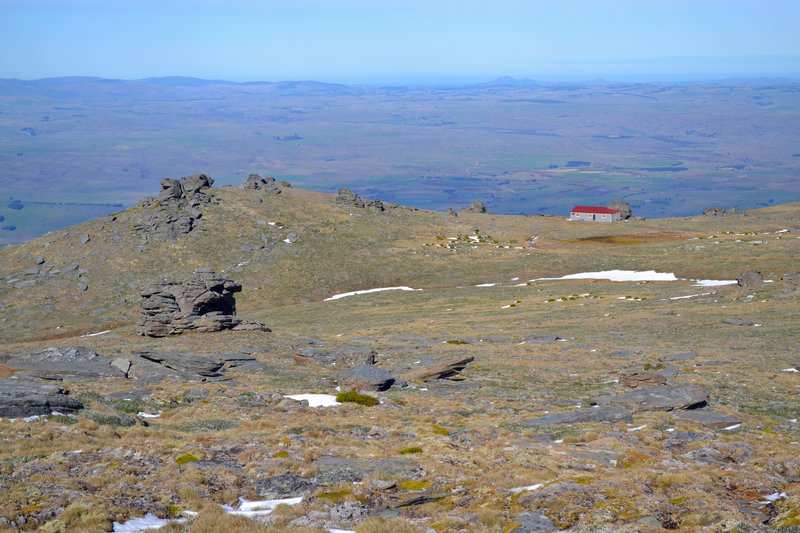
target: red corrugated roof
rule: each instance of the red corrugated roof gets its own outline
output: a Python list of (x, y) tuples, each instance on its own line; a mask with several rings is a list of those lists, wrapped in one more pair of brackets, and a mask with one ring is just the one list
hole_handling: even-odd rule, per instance
[(575, 206), (572, 210), (572, 212), (586, 213), (595, 214), (614, 214), (619, 213), (619, 211), (605, 207), (589, 206)]

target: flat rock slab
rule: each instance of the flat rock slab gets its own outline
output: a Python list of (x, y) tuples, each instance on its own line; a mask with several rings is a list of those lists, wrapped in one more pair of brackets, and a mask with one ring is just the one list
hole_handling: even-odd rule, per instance
[(331, 484), (360, 481), (368, 477), (378, 474), (398, 479), (418, 479), (424, 477), (425, 471), (411, 460), (403, 458), (373, 459), (365, 459), (334, 457), (321, 457), (311, 462), (317, 469), (316, 479), (325, 484)]
[(525, 420), (519, 423), (522, 425), (538, 427), (543, 426), (591, 422), (625, 422), (632, 423), (633, 419), (631, 414), (628, 410), (614, 406), (603, 406), (605, 407), (591, 408), (572, 412), (552, 414), (543, 417)]
[(413, 333), (402, 333), (392, 336), (388, 341), (392, 343), (413, 344), (433, 344), (433, 342), (427, 338), (421, 335)]
[(694, 409), (696, 410), (676, 412), (675, 415), (677, 418), (695, 421), (709, 427), (716, 429), (723, 429), (743, 422), (738, 418), (720, 413), (707, 409)]
[(146, 351), (139, 354), (143, 358), (159, 363), (164, 366), (180, 372), (186, 372), (203, 376), (211, 377), (216, 376), (219, 370), (224, 366), (224, 362), (220, 360), (198, 355), (182, 353), (175, 351)]
[(361, 390), (384, 391), (392, 387), (395, 381), (394, 376), (386, 370), (370, 365), (362, 364), (338, 373), (336, 378), (338, 383), (342, 389)]
[(62, 388), (54, 385), (37, 383), (28, 381), (10, 380), (1, 380), (0, 385), (0, 418), (19, 418), (40, 415), (48, 415), (54, 411), (64, 414), (73, 414), (84, 408), (83, 404), (69, 396), (69, 392)]
[(53, 347), (17, 357), (9, 361), (11, 367), (24, 369), (19, 375), (26, 375), (42, 379), (61, 380), (91, 380), (109, 377), (126, 377), (128, 371), (124, 364), (125, 360), (103, 356), (85, 347)]
[(474, 357), (470, 356), (468, 357), (455, 359), (436, 365), (417, 369), (409, 373), (402, 376), (406, 381), (427, 381), (451, 377), (461, 372), (468, 364), (474, 360)]
[(756, 325), (754, 321), (746, 319), (734, 318), (725, 318), (727, 319), (722, 319), (722, 323), (732, 325), (747, 326), (751, 326)]
[(639, 355), (642, 353), (638, 351), (628, 350), (617, 350), (608, 354), (609, 357), (621, 358), (626, 357), (631, 357), (635, 355)]
[(552, 520), (542, 513), (536, 512), (523, 512), (515, 518), (515, 521), (521, 525), (510, 531), (513, 533), (525, 533), (543, 531), (555, 531), (560, 529)]
[(676, 361), (683, 361), (695, 359), (699, 355), (695, 352), (686, 352), (684, 353), (680, 353), (663, 356), (658, 358), (658, 360), (663, 362)]
[(257, 480), (254, 484), (255, 491), (258, 496), (265, 499), (282, 499), (303, 496), (309, 494), (315, 490), (317, 485), (313, 478), (307, 478), (290, 474), (283, 474)]
[(624, 394), (612, 396), (597, 397), (593, 400), (599, 405), (614, 405), (635, 411), (664, 411), (695, 409), (706, 406), (708, 399), (708, 393), (701, 387), (694, 385), (670, 386), (662, 385), (635, 390)]

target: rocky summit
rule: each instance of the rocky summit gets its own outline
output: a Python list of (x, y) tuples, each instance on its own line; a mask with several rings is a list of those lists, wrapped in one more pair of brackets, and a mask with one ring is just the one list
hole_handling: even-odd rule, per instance
[(158, 194), (128, 209), (0, 250), (0, 531), (242, 531), (473, 532), (542, 531), (795, 531), (800, 525), (800, 357), (796, 333), (800, 246), (800, 204), (744, 211), (723, 209), (675, 219), (628, 218), (608, 225), (538, 216), (492, 214), (481, 203), (456, 214), (400, 207), (341, 189), (338, 194), (316, 193), (252, 173), (241, 185), (216, 187), (209, 176), (165, 179)]

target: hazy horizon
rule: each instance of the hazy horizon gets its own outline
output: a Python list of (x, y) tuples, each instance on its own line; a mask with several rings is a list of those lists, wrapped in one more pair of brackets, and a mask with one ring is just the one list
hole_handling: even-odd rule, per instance
[(502, 75), (546, 81), (583, 81), (601, 78), (611, 81), (692, 81), (729, 78), (800, 77), (800, 39), (796, 38), (795, 22), (800, 19), (800, 3), (778, 0), (766, 4), (752, 0), (647, 2), (575, 0), (557, 5), (529, 0), (500, 0), (492, 2), (441, 0), (434, 2), (388, 0), (377, 4), (363, 0), (342, 0), (333, 4), (319, 0), (238, 0), (222, 3), (211, 0), (127, 1), (76, 0), (68, 4), (54, 0), (6, 0), (0, 3), (0, 46), (13, 52), (0, 55), (0, 78), (36, 79), (66, 76), (92, 76), (123, 79), (178, 76), (237, 81), (282, 80), (309, 80), (358, 83), (432, 79), (453, 80), (492, 79)]

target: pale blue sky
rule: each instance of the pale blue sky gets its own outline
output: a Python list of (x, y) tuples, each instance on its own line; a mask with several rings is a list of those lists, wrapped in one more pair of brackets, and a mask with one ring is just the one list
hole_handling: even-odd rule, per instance
[(243, 81), (258, 80), (314, 79), (323, 81), (396, 80), (415, 78), (492, 78), (504, 75), (542, 79), (689, 79), (736, 76), (800, 76), (800, 0), (480, 0), (226, 0), (0, 0), (0, 78), (32, 79), (52, 76), (85, 75), (131, 79), (175, 75)]

